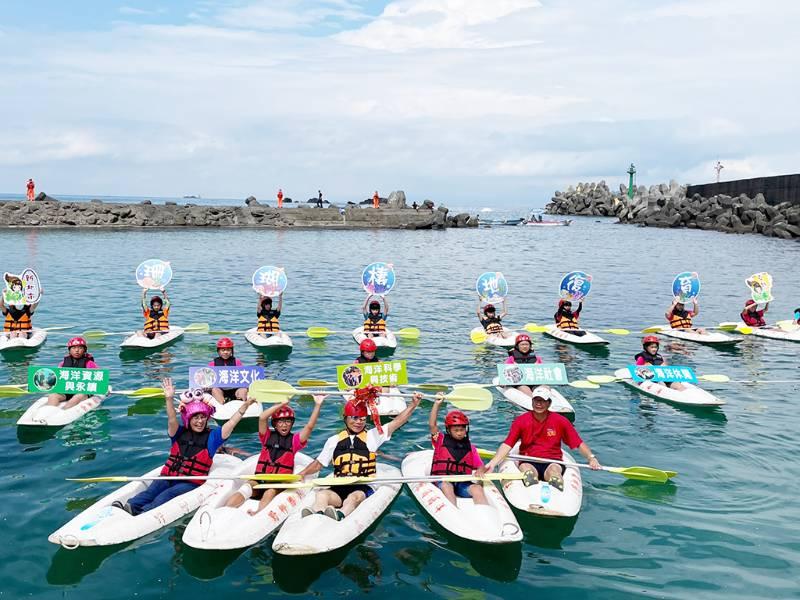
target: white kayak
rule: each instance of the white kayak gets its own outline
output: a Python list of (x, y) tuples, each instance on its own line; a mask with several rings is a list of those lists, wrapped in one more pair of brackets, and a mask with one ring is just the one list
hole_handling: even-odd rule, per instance
[[(532, 398), (517, 388), (510, 386), (498, 386), (499, 378), (495, 377), (492, 381), (498, 391), (509, 401), (519, 407), (525, 410), (532, 410)], [(558, 390), (550, 386), (552, 401), (549, 411), (561, 414), (571, 421), (574, 421), (575, 415), (574, 408)]]
[(692, 384), (682, 383), (685, 389), (677, 390), (658, 382), (649, 381), (641, 382), (634, 382), (627, 367), (614, 372), (614, 376), (630, 387), (649, 397), (678, 404), (699, 407), (714, 407), (723, 405), (727, 402), (718, 398), (712, 394)]
[[(506, 498), (511, 505), (519, 510), (539, 515), (559, 517), (575, 517), (580, 510), (582, 502), (582, 481), (580, 469), (566, 467), (562, 476), (565, 484), (563, 492), (543, 481), (531, 486), (525, 487), (522, 481), (518, 480), (505, 481), (502, 486)], [(520, 471), (515, 460), (505, 460), (499, 466), (498, 471), (502, 473), (516, 473)], [(574, 464), (574, 460), (567, 452), (562, 450), (562, 461)], [(515, 445), (511, 453), (519, 454), (519, 445)]]
[[(133, 541), (158, 530), (191, 513), (202, 504), (223, 484), (223, 480), (210, 480), (186, 493), (178, 496), (158, 507), (135, 516), (120, 508), (110, 506), (115, 500), (125, 503), (128, 499), (145, 490), (154, 481), (137, 481), (128, 483), (115, 491), (100, 499), (53, 533), (48, 538), (49, 542), (72, 549), (82, 546), (107, 546)], [(228, 474), (238, 468), (242, 461), (230, 455), (217, 454), (214, 458), (210, 474), (219, 476)], [(163, 464), (145, 474), (147, 476), (159, 476)]]
[[(279, 528), (287, 517), (299, 509), (308, 489), (285, 490), (279, 493), (261, 511), (251, 516), (248, 511), (257, 509), (259, 500), (249, 498), (237, 509), (225, 506), (230, 497), (236, 493), (246, 480), (232, 479), (223, 482), (195, 514), (184, 531), (183, 542), (193, 548), (213, 550), (222, 550), (244, 548), (258, 543)], [(258, 461), (259, 455), (257, 454), (246, 459), (236, 470), (236, 474), (254, 474)], [(310, 457), (298, 452), (295, 456), (295, 474), (299, 472), (313, 461)]]
[[(485, 343), (492, 346), (511, 348), (515, 346), (515, 339), (519, 332), (503, 327), (503, 334), (488, 334)], [(471, 329), (471, 335), (475, 333), (486, 333), (482, 325)]]
[[(395, 335), (389, 330), (387, 328), (383, 335), (377, 336), (368, 336), (374, 341), (379, 351), (382, 349), (393, 350), (397, 348), (397, 340)], [(356, 342), (359, 344), (368, 337), (364, 333), (363, 326), (355, 329), (352, 334)]]
[(288, 333), (282, 332), (266, 335), (262, 335), (258, 333), (257, 328), (253, 327), (245, 332), (245, 339), (254, 346), (258, 348), (265, 349), (284, 350), (293, 348), (293, 343)]
[(11, 337), (0, 332), (0, 352), (11, 351), (19, 349), (25, 349), (36, 348), (42, 345), (45, 341), (47, 337), (47, 331), (43, 328), (32, 328), (30, 337)]
[[(399, 415), (402, 411), (406, 409), (407, 405), (405, 397), (396, 395), (401, 393), (399, 388), (392, 387), (378, 396), (377, 406), (379, 415), (388, 417)], [(345, 402), (353, 399), (352, 394), (344, 397)]]
[(108, 394), (91, 396), (68, 409), (61, 408), (65, 402), (58, 406), (51, 406), (47, 405), (48, 396), (44, 396), (33, 403), (17, 421), (17, 425), (28, 426), (61, 427), (73, 422), (89, 412), (97, 409), (108, 396)]
[(718, 332), (708, 332), (701, 334), (694, 330), (688, 329), (673, 329), (666, 327), (659, 333), (668, 337), (719, 347), (733, 346), (741, 342), (742, 338), (734, 338)]
[[(471, 498), (457, 498), (457, 505), (452, 504), (433, 482), (418, 482), (407, 484), (418, 502), (433, 520), (449, 532), (463, 539), (488, 544), (514, 543), (522, 540), (523, 533), (511, 509), (496, 486), (490, 482), (483, 483), (483, 488), (488, 501), (488, 505), (476, 505)], [(433, 450), (410, 453), (402, 462), (402, 473), (404, 477), (417, 477), (430, 475)]]
[(549, 325), (544, 333), (549, 336), (571, 344), (592, 346), (607, 345), (608, 341), (591, 332), (584, 330), (577, 331), (585, 331), (584, 335), (576, 335), (568, 330), (559, 329), (556, 325)]
[(144, 335), (136, 333), (124, 339), (120, 346), (124, 349), (156, 349), (165, 346), (183, 336), (185, 330), (181, 327), (171, 326), (168, 331), (151, 339)]
[[(778, 327), (769, 326), (758, 328), (753, 327), (751, 335), (760, 337), (795, 342), (800, 342), (800, 326), (793, 330), (785, 330)], [(745, 327), (747, 326), (743, 323), (738, 323), (738, 326)]]
[[(382, 515), (400, 491), (402, 484), (398, 482), (373, 485), (375, 491), (350, 514), (338, 521), (324, 515), (313, 514), (303, 518), (299, 512), (290, 515), (277, 535), (272, 545), (273, 551), (283, 555), (312, 555), (326, 553), (345, 546), (357, 538), (373, 525)], [(378, 464), (376, 477), (382, 478), (393, 477), (401, 477), (401, 471), (390, 465)], [(317, 490), (313, 488), (306, 496), (301, 507), (309, 507), (313, 505)]]
[[(229, 400), (222, 404), (217, 401), (211, 394), (206, 393), (204, 399), (208, 403), (214, 407), (215, 411), (211, 417), (218, 421), (227, 421), (244, 405), (244, 401), (240, 400)], [(243, 416), (243, 419), (250, 418), (258, 418), (263, 410), (262, 406), (259, 402), (255, 402), (248, 407)]]

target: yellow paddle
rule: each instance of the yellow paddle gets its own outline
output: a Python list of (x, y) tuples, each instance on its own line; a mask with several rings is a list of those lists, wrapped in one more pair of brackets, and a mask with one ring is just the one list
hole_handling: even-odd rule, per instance
[[(296, 389), (288, 383), (276, 380), (257, 380), (250, 385), (249, 394), (260, 402), (271, 403), (285, 402), (290, 398), (297, 395), (306, 395), (314, 393), (345, 396), (352, 395), (353, 391), (333, 391), (322, 389), (318, 390)], [(444, 396), (452, 405), (463, 410), (486, 410), (492, 406), (493, 397), (490, 391), (477, 387), (464, 386)], [(392, 394), (381, 395), (407, 397), (411, 398), (412, 394)], [(436, 398), (432, 395), (427, 394), (422, 397), (431, 398)]]
[(6, 385), (0, 385), (0, 396), (5, 397), (26, 395), (30, 393), (27, 390), (27, 385), (22, 385), (8, 384)]
[[(436, 392), (443, 391), (447, 391), (451, 386), (443, 384), (425, 383), (421, 384), (410, 384), (397, 386)], [(338, 383), (320, 379), (299, 379), (296, 384), (302, 387), (336, 387)]]
[(304, 482), (290, 483), (285, 485), (277, 484), (262, 484), (253, 486), (257, 489), (295, 489), (319, 487), (390, 484), (403, 483), (407, 484), (443, 481), (453, 482), (496, 481), (521, 480), (526, 486), (534, 483), (532, 474), (521, 473), (495, 473), (487, 474), (483, 477), (477, 477), (471, 474), (461, 475), (415, 476), (384, 477), (384, 478), (348, 476), (344, 477), (329, 477), (312, 479)]
[[(112, 332), (108, 332), (101, 330), (86, 330), (81, 335), (85, 338), (97, 338), (114, 335), (133, 335), (137, 331)], [(208, 323), (192, 323), (183, 328), (185, 333), (209, 334), (209, 327)]]
[[(636, 466), (630, 467), (613, 467), (601, 466), (600, 470), (621, 475), (629, 479), (665, 483), (671, 478), (676, 476), (678, 472), (672, 471), (666, 471), (649, 467)], [(575, 467), (587, 469), (591, 469), (590, 465), (583, 463), (570, 463), (563, 461), (528, 456), (515, 454), (509, 454), (508, 459), (517, 460), (560, 464), (569, 467)], [(483, 449), (478, 449), (479, 455), (483, 458), (493, 458), (495, 453), (491, 451)]]
[(107, 476), (83, 478), (68, 478), (65, 480), (87, 483), (126, 482), (163, 480), (178, 481), (201, 480), (234, 480), (238, 479), (258, 481), (280, 481), (293, 482), (302, 480), (302, 476), (295, 474), (244, 474), (240, 475), (230, 475), (226, 476), (222, 475), (196, 476)]
[[(316, 339), (321, 339), (333, 334), (344, 333), (350, 333), (352, 331), (332, 330), (326, 327), (318, 326), (312, 326), (307, 329), (305, 333), (309, 338)], [(414, 340), (419, 339), (421, 333), (419, 329), (415, 327), (409, 327), (391, 331), (397, 337), (408, 340)]]
[(649, 327), (642, 330), (641, 333), (647, 334), (652, 333), (658, 333), (665, 329), (665, 327), (660, 325), (656, 325)]
[[(550, 326), (537, 325), (533, 323), (529, 323), (524, 326), (525, 330), (532, 333), (540, 333), (547, 332), (550, 328)], [(617, 335), (629, 335), (631, 331), (621, 328), (610, 328), (597, 331)], [(585, 331), (596, 332), (593, 330), (581, 329)]]

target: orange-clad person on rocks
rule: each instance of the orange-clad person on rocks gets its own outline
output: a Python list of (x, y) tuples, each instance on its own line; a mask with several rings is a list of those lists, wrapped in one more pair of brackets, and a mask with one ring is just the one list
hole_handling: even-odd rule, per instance
[(278, 192), (277, 193), (277, 202), (278, 208), (282, 208), (284, 195), (283, 194), (282, 189), (279, 188)]
[(28, 182), (27, 183), (27, 199), (28, 201), (32, 201), (34, 200), (35, 192), (35, 184), (33, 180), (29, 178)]
[(380, 198), (377, 190), (376, 190), (373, 196), (373, 208), (379, 208)]

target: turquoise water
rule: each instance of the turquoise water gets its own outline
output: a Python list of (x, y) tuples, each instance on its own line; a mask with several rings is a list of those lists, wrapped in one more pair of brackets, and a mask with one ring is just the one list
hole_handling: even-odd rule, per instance
[[(460, 543), (432, 525), (405, 490), (366, 539), (328, 556), (299, 560), (273, 556), (270, 540), (240, 552), (202, 553), (186, 548), (180, 541), (186, 520), (124, 547), (67, 551), (47, 543), (46, 536), (115, 485), (84, 486), (63, 480), (68, 476), (141, 473), (163, 462), (167, 449), (164, 401), (111, 396), (99, 410), (60, 430), (30, 433), (14, 424), (33, 398), (0, 398), (0, 516), (2, 597), (106, 598), (113, 592), (145, 598), (185, 597), (192, 593), (341, 595), (352, 592), (395, 596), (426, 593), (445, 598), (508, 598), (539, 592), (553, 598), (697, 597), (798, 598), (800, 551), (797, 499), (799, 488), (797, 384), (725, 384), (705, 386), (729, 402), (720, 411), (695, 412), (648, 400), (616, 384), (588, 391), (565, 388), (577, 412), (576, 426), (605, 465), (641, 464), (680, 471), (674, 484), (656, 485), (629, 481), (604, 473), (584, 473), (583, 510), (569, 522), (520, 516), (526, 534), (523, 544), (500, 549)], [(581, 217), (571, 228), (503, 228), (433, 232), (361, 231), (4, 231), (0, 237), (3, 270), (37, 269), (47, 292), (35, 319), (40, 326), (75, 324), (77, 333), (89, 328), (122, 331), (139, 326), (138, 291), (132, 272), (140, 261), (154, 256), (171, 260), (176, 277), (169, 287), (175, 323), (209, 322), (213, 328), (245, 329), (252, 326), (256, 296), (248, 286), (253, 270), (263, 264), (284, 264), (289, 277), (282, 324), (294, 332), (315, 324), (348, 330), (360, 324), (360, 268), (376, 259), (394, 262), (399, 284), (390, 296), (392, 327), (417, 326), (426, 331), (417, 343), (401, 343), (395, 356), (408, 360), (413, 381), (488, 382), (502, 351), (472, 346), (467, 335), (475, 323), (474, 279), (485, 270), (502, 270), (510, 283), (510, 325), (551, 320), (561, 274), (579, 268), (596, 277), (584, 317), (585, 326), (640, 328), (662, 322), (674, 273), (697, 269), (702, 279), (700, 323), (735, 320), (745, 297), (745, 277), (769, 269), (775, 280), (772, 319), (789, 318), (799, 299), (794, 275), (800, 254), (797, 244), (755, 236), (634, 228)], [(797, 379), (799, 345), (752, 337), (730, 352), (674, 341), (661, 346), (674, 363), (690, 364), (700, 372), (729, 374), (733, 379)], [(166, 374), (185, 384), (189, 366), (207, 362), (213, 354), (213, 338), (187, 335), (182, 342), (145, 357), (119, 356), (119, 336), (90, 348), (118, 389), (152, 385)], [(357, 355), (352, 337), (342, 335), (315, 342), (296, 336), (294, 352), (286, 360), (268, 360), (236, 335), (237, 355), (246, 363), (265, 364), (269, 376), (293, 382), (302, 377), (331, 377), (335, 367)], [(609, 350), (592, 353), (537, 336), (534, 341), (544, 360), (565, 362), (572, 379), (614, 371), (639, 349), (639, 336), (612, 336)], [(481, 446), (500, 443), (516, 411), (497, 394), (491, 411), (473, 414), (472, 439)], [(23, 382), (28, 364), (56, 364), (67, 334), (53, 334), (36, 354), (0, 360), (0, 383)], [(429, 404), (423, 403), (408, 425), (382, 449), (399, 458), (426, 442)], [(336, 400), (327, 405), (309, 447), (313, 454), (339, 426)], [(255, 451), (259, 444), (252, 429), (235, 433), (231, 445)], [(301, 401), (298, 422), (304, 422), (312, 407)]]

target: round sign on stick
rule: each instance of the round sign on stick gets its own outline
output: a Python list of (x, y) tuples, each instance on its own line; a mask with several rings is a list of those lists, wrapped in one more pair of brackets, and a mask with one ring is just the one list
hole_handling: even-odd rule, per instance
[(476, 281), (476, 290), (482, 302), (493, 304), (503, 302), (508, 293), (508, 285), (506, 280), (501, 272), (485, 272), (478, 277)]
[(252, 280), (252, 286), (254, 290), (261, 295), (267, 297), (276, 297), (283, 293), (287, 286), (288, 280), (283, 268), (275, 266), (262, 266), (253, 273)]
[(683, 272), (675, 276), (672, 286), (672, 292), (674, 297), (678, 298), (681, 303), (685, 303), (698, 296), (701, 288), (699, 277), (697, 272)]
[(139, 286), (149, 290), (155, 290), (163, 288), (172, 280), (172, 269), (169, 262), (163, 261), (159, 259), (150, 259), (141, 263), (136, 270), (136, 279)]
[(560, 285), (560, 298), (573, 302), (579, 302), (587, 296), (591, 289), (592, 276), (584, 272), (576, 271), (566, 274), (562, 279)]
[(396, 280), (394, 271), (391, 263), (376, 262), (366, 266), (362, 273), (362, 284), (365, 290), (368, 294), (382, 296), (389, 293), (393, 289)]

